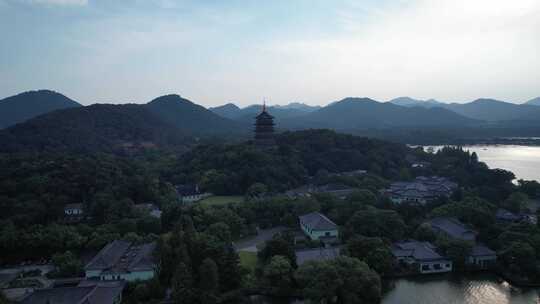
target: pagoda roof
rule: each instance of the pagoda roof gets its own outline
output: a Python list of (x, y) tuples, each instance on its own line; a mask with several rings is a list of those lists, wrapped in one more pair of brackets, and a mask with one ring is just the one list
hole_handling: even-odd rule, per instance
[(265, 110), (264, 109), (261, 113), (256, 116), (256, 119), (272, 119), (275, 118), (271, 115)]

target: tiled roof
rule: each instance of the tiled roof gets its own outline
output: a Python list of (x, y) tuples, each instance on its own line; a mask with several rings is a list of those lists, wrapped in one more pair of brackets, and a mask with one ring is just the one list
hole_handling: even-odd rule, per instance
[(509, 211), (501, 208), (497, 210), (496, 215), (496, 219), (500, 220), (511, 221), (518, 221), (522, 219), (522, 216), (516, 214)]
[(455, 218), (439, 217), (440, 218), (435, 218), (429, 221), (430, 224), (434, 229), (442, 231), (448, 235), (453, 238), (466, 240), (470, 240), (475, 238), (477, 232), (473, 230), (466, 227), (465, 225)]
[(86, 270), (100, 270), (114, 273), (134, 271), (150, 270), (154, 268), (153, 253), (156, 245), (155, 242), (140, 245), (136, 245), (126, 241), (116, 240), (103, 248), (85, 267)]
[(474, 257), (481, 256), (496, 256), (496, 252), (492, 250), (486, 246), (481, 244), (478, 244), (474, 246), (473, 247), (470, 254), (470, 255)]
[(201, 194), (201, 193), (198, 186), (194, 184), (187, 184), (183, 185), (177, 185), (176, 188), (177, 193), (182, 196), (188, 196)]
[(393, 244), (392, 248), (392, 252), (395, 257), (411, 257), (419, 261), (429, 261), (445, 259), (444, 257), (438, 254), (435, 250), (435, 246), (428, 242), (421, 242), (413, 240), (409, 240), (407, 241), (397, 242)]
[(302, 250), (298, 250), (295, 252), (297, 260), (297, 265), (301, 265), (308, 261), (318, 261), (331, 260), (337, 258), (340, 254), (340, 247), (334, 247), (332, 248), (321, 248)]
[(332, 230), (337, 229), (337, 225), (332, 221), (322, 214), (318, 212), (313, 212), (308, 214), (300, 216), (300, 221), (314, 230)]
[(412, 182), (396, 182), (391, 184), (389, 189), (385, 191), (392, 195), (418, 199), (435, 197), (440, 196), (449, 196), (456, 187), (457, 189), (457, 184), (452, 182), (446, 178), (435, 176), (429, 177), (419, 176)]
[(116, 298), (122, 293), (125, 283), (121, 282), (107, 282), (107, 283), (91, 281), (83, 281), (79, 286), (75, 287), (54, 288), (37, 290), (32, 294), (22, 301), (22, 304), (113, 304)]

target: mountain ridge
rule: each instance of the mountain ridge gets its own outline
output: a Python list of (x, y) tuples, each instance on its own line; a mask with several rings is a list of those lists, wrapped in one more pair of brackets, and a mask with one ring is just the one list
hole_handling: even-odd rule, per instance
[(8, 127), (28, 120), (35, 117), (52, 111), (77, 107), (82, 107), (82, 105), (60, 93), (50, 90), (35, 90), (20, 93), (16, 95), (10, 96), (0, 100), (0, 129)]

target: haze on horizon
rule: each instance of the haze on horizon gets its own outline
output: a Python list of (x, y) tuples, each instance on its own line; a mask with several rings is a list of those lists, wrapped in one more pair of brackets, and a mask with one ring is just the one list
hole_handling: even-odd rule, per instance
[(85, 104), (100, 102), (124, 103), (129, 102), (143, 103), (163, 94), (176, 93), (205, 106), (217, 106), (231, 101), (243, 106), (260, 102), (264, 96), (272, 104), (283, 104), (296, 101), (314, 105), (324, 105), (348, 96), (365, 96), (381, 101), (403, 96), (424, 99), (434, 98), (444, 102), (464, 102), (483, 97), (519, 103), (540, 96), (540, 0), (391, 0), (335, 1), (313, 0), (242, 1), (136, 0), (117, 1), (103, 0), (0, 0), (0, 98), (35, 89), (53, 89)]

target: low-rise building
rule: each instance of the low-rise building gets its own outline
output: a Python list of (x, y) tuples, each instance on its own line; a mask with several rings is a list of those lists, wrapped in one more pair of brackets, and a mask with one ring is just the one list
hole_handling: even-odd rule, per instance
[(64, 207), (64, 214), (68, 216), (75, 215), (81, 215), (84, 213), (83, 204), (79, 203), (75, 203), (73, 204), (69, 204)]
[(332, 221), (322, 214), (318, 212), (313, 212), (308, 214), (300, 216), (299, 219), (300, 227), (304, 232), (311, 240), (332, 241), (332, 239), (337, 239), (338, 235), (338, 226)]
[(452, 272), (452, 261), (436, 252), (436, 247), (428, 242), (421, 242), (413, 240), (403, 241), (394, 243), (391, 250), (397, 261), (414, 267), (417, 272), (422, 274)]
[(434, 176), (428, 177), (420, 176), (411, 182), (398, 182), (392, 183), (388, 189), (383, 190), (383, 194), (389, 197), (394, 203), (399, 204), (405, 202), (412, 203), (425, 204), (440, 197), (448, 197), (457, 189), (458, 185), (455, 183), (444, 177)]
[(143, 244), (135, 244), (127, 241), (119, 240), (115, 240), (107, 245), (86, 265), (85, 270), (86, 278), (91, 279), (95, 279), (107, 281), (118, 280), (134, 281), (139, 280), (147, 280), (154, 277), (156, 265), (154, 261), (153, 253), (156, 246), (155, 242)]
[(119, 304), (122, 300), (122, 294), (125, 284), (124, 282), (107, 282), (83, 281), (77, 286), (69, 287), (38, 289), (22, 300), (22, 304)]
[(211, 195), (212, 194), (208, 193), (202, 192), (197, 184), (187, 184), (183, 185), (177, 185), (176, 188), (177, 193), (179, 197), (179, 200), (183, 203), (193, 203), (201, 200)]
[(499, 208), (496, 212), (495, 218), (498, 223), (517, 223), (524, 222), (532, 224), (536, 224), (537, 222), (537, 216), (533, 214), (521, 213), (514, 213), (510, 211), (505, 209)]
[(321, 247), (322, 248), (305, 249), (297, 250), (295, 251), (297, 263), (299, 266), (309, 261), (324, 261), (336, 259), (340, 254), (340, 247), (329, 247), (325, 248)]
[(441, 233), (452, 239), (457, 239), (474, 242), (476, 241), (477, 232), (474, 230), (468, 227), (455, 218), (445, 217), (438, 217), (432, 219), (428, 222), (432, 229), (437, 233)]
[(478, 232), (468, 227), (457, 219), (446, 217), (440, 217), (432, 219), (428, 222), (433, 230), (437, 233), (442, 234), (451, 239), (456, 239), (470, 242), (472, 246), (471, 254), (467, 258), (467, 264), (483, 269), (488, 268), (496, 262), (497, 258), (496, 252), (495, 252), (483, 244), (477, 243), (476, 239)]
[(82, 221), (84, 218), (84, 207), (82, 203), (74, 203), (72, 204), (68, 204), (64, 206), (64, 218), (65, 222), (70, 223), (74, 223)]
[(491, 267), (495, 265), (497, 258), (496, 252), (492, 250), (486, 246), (481, 244), (474, 245), (468, 258), (467, 259), (467, 264), (476, 266), (478, 268), (482, 269), (486, 269)]

